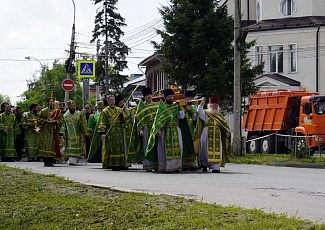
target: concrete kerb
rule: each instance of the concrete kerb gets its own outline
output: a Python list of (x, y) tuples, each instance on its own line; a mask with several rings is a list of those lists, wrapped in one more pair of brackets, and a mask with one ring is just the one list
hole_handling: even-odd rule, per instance
[[(140, 193), (151, 195), (157, 195), (155, 196), (164, 195), (176, 197), (179, 197), (187, 199), (194, 199), (200, 202), (202, 202), (202, 197), (201, 199), (197, 198), (194, 198), (190, 196), (173, 194), (167, 193), (161, 193), (145, 191), (141, 191), (129, 189), (120, 188), (120, 187), (109, 186), (101, 184), (84, 183), (82, 184), (96, 188), (102, 188), (107, 189), (111, 191), (125, 193), (133, 193), (142, 194)], [(204, 203), (208, 203), (210, 202), (206, 202)], [(79, 181), (78, 183), (80, 183)]]
[(323, 164), (288, 164), (284, 163), (282, 164), (270, 164), (269, 166), (286, 167), (303, 168), (310, 168), (321, 169), (325, 169), (325, 165)]

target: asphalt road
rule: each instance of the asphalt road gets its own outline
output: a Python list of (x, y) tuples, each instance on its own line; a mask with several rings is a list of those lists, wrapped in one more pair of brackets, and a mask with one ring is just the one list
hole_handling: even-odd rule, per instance
[(202, 201), (224, 205), (233, 205), (248, 208), (255, 208), (260, 209), (266, 212), (285, 213), (289, 216), (293, 216), (318, 222), (325, 223), (325, 169), (281, 167), (273, 166), (248, 165), (236, 164), (228, 164), (222, 169), (220, 174), (204, 173), (200, 171), (194, 172), (162, 173), (142, 171), (142, 165), (138, 164), (132, 166), (129, 170), (121, 171), (114, 171), (101, 169), (101, 164), (80, 163), (78, 166), (69, 166), (66, 164), (58, 164), (54, 167), (44, 167), (42, 162), (21, 162), (1, 162), (1, 164), (5, 164), (12, 167), (17, 167), (31, 170), (38, 173), (49, 174), (54, 174), (77, 182), (119, 190), (126, 191), (144, 192), (152, 194), (161, 194), (178, 195), (190, 198), (194, 198)]

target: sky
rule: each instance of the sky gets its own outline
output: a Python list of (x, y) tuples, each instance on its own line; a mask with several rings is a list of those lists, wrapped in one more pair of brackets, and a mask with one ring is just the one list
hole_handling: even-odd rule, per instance
[[(96, 55), (96, 45), (90, 43), (96, 12), (99, 6), (93, 4), (91, 0), (74, 0), (75, 6), (75, 12), (74, 9), (73, 0), (11, 0), (2, 2), (0, 10), (0, 26), (1, 30), (0, 49), (0, 94), (9, 96), (12, 103), (22, 100), (21, 95), (27, 88), (27, 82), (39, 77), (41, 73), (41, 65), (45, 65), (52, 69), (53, 60), (57, 59), (62, 63), (67, 59), (69, 47), (71, 41), (72, 27), (75, 13), (75, 26), (76, 30), (75, 39), (77, 46), (76, 52), (92, 55)], [(138, 68), (138, 64), (147, 57), (153, 54), (154, 50), (149, 41), (161, 41), (154, 31), (154, 29), (163, 29), (162, 24), (161, 16), (158, 11), (161, 6), (168, 4), (168, 0), (119, 0), (116, 6), (118, 12), (124, 18), (127, 26), (122, 28), (125, 34), (121, 40), (130, 48), (132, 53), (127, 58), (129, 68), (122, 73), (127, 74), (142, 73)], [(28, 56), (33, 57), (29, 60), (24, 58)]]

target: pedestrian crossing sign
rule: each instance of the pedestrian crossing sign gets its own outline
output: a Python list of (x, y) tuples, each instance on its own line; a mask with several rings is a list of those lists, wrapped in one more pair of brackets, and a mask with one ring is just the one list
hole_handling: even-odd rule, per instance
[(81, 78), (95, 78), (95, 67), (96, 61), (92, 60), (78, 60), (78, 77)]

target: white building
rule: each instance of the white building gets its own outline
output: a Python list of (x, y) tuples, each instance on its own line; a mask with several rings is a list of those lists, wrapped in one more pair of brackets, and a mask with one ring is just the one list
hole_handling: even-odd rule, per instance
[[(265, 74), (257, 78), (255, 83), (263, 89), (305, 89), (308, 91), (315, 91), (321, 94), (325, 93), (325, 0), (249, 0), (250, 6), (255, 5), (255, 10), (249, 15), (255, 15), (257, 23), (247, 27), (249, 30), (246, 41), (256, 41), (256, 45), (249, 52), (249, 57), (255, 65), (263, 61), (265, 64)], [(242, 11), (244, 10), (243, 5), (247, 7), (247, 0), (242, 0)]]

